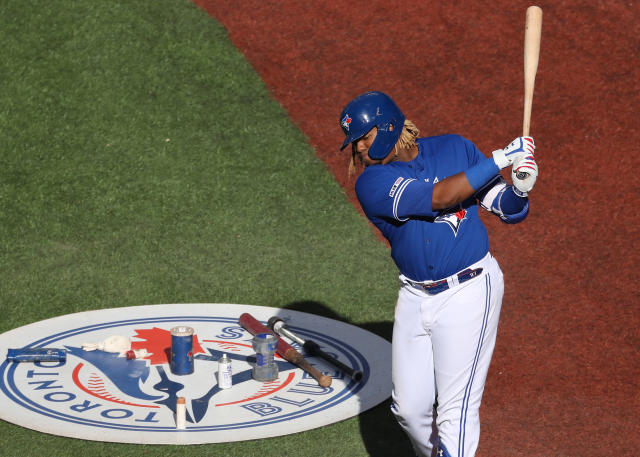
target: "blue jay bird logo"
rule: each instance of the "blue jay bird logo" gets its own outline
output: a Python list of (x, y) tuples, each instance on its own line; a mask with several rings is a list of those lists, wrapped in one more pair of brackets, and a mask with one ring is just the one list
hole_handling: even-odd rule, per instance
[(342, 126), (345, 131), (349, 131), (349, 126), (352, 121), (352, 119), (347, 113), (342, 120), (341, 123)]
[(457, 235), (460, 227), (463, 221), (467, 219), (467, 211), (460, 207), (457, 211), (445, 214), (441, 214), (435, 218), (434, 222), (439, 223), (445, 223), (449, 225), (453, 232), (455, 238)]

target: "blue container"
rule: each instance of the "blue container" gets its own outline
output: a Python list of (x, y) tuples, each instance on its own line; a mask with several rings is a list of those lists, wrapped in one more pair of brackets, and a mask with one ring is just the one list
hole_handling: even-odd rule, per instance
[(30, 348), (28, 349), (8, 349), (7, 360), (14, 362), (36, 362), (53, 361), (62, 362), (66, 361), (66, 351), (62, 349), (48, 348)]
[(185, 375), (193, 373), (194, 369), (193, 346), (193, 339), (194, 329), (190, 327), (181, 326), (171, 328), (171, 355), (170, 366), (171, 372), (177, 375)]

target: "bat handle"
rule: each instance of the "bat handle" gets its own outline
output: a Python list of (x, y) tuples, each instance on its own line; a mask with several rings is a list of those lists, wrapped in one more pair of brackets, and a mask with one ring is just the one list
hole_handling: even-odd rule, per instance
[[(326, 388), (326, 387), (330, 387), (332, 383), (332, 379), (331, 376), (320, 373), (319, 377), (314, 376), (314, 378), (318, 381), (319, 385)], [(316, 371), (315, 368), (312, 367), (310, 368)]]
[(325, 387), (329, 387), (332, 382), (331, 376), (323, 374), (317, 369), (311, 365), (298, 353), (292, 351), (292, 355), (291, 358), (286, 358), (302, 368), (306, 371), (318, 382), (320, 386)]

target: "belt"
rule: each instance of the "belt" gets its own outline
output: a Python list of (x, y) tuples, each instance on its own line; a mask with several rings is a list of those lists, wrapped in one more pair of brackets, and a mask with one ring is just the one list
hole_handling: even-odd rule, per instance
[(482, 273), (483, 268), (478, 268), (474, 269), (468, 268), (450, 277), (435, 282), (425, 283), (408, 281), (412, 286), (420, 288), (424, 290), (431, 295), (436, 295), (452, 287), (458, 283), (462, 283), (472, 279)]

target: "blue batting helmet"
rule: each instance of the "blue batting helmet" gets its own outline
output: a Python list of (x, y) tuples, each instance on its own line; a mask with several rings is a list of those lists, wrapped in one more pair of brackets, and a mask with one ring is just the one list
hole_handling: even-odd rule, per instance
[[(384, 159), (391, 151), (398, 139), (404, 126), (405, 116), (390, 97), (382, 92), (370, 91), (355, 98), (344, 108), (340, 116), (340, 125), (346, 137), (341, 149), (358, 140), (368, 133), (374, 127), (378, 127), (377, 135), (369, 150), (368, 154), (371, 159), (378, 160)], [(393, 130), (389, 129), (393, 124)]]

